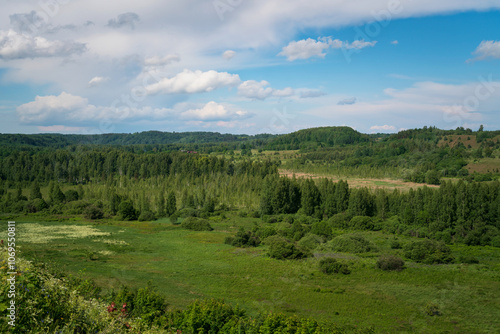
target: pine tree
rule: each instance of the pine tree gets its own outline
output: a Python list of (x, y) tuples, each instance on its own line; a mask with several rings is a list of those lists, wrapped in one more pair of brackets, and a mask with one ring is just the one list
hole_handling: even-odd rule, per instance
[(29, 199), (32, 200), (39, 198), (37, 199), (42, 199), (42, 194), (41, 194), (39, 185), (37, 181), (34, 181), (32, 184), (31, 188), (30, 186), (30, 192)]
[(176, 196), (174, 192), (172, 191), (170, 191), (167, 198), (166, 209), (166, 215), (169, 216), (170, 216), (176, 212), (177, 210)]
[(165, 198), (163, 192), (164, 191), (160, 191), (159, 195), (157, 199), (157, 216), (160, 217), (165, 217), (166, 214), (165, 209)]

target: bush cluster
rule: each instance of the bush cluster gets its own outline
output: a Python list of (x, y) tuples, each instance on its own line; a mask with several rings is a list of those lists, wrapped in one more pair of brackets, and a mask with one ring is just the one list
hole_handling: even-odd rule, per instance
[(334, 238), (328, 243), (329, 247), (338, 252), (359, 253), (363, 253), (377, 250), (376, 247), (370, 242), (360, 235), (354, 234), (345, 234)]
[(325, 258), (320, 260), (319, 265), (319, 270), (326, 274), (340, 273), (345, 275), (350, 274), (350, 270), (347, 264), (340, 262), (333, 258)]
[(192, 217), (188, 217), (182, 222), (181, 227), (182, 227), (189, 230), (198, 231), (212, 231), (213, 229), (210, 224), (208, 220), (200, 218)]
[(376, 264), (378, 268), (387, 271), (400, 271), (405, 268), (404, 267), (404, 262), (400, 257), (392, 255), (384, 255), (380, 257), (379, 258)]
[(269, 247), (268, 253), (270, 257), (282, 260), (287, 259), (298, 259), (303, 258), (309, 256), (296, 246), (294, 242), (282, 236), (276, 235), (266, 238), (265, 242)]
[(403, 248), (404, 252), (404, 256), (416, 262), (419, 262), (429, 264), (450, 263), (454, 260), (450, 248), (443, 243), (433, 240), (422, 240), (414, 241), (408, 244)]

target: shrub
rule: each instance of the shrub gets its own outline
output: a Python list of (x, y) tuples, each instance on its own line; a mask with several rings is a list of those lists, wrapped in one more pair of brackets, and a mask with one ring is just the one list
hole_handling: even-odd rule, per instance
[(380, 257), (379, 258), (376, 262), (377, 268), (387, 271), (394, 271), (392, 270), (400, 271), (405, 268), (404, 267), (404, 261), (399, 257), (392, 255), (384, 255)]
[(390, 245), (391, 249), (401, 249), (402, 247), (400, 243), (397, 239), (393, 239), (392, 241), (391, 239)]
[(441, 314), (440, 310), (438, 305), (434, 303), (430, 303), (426, 305), (426, 307), (425, 311), (427, 315), (432, 316), (440, 316)]
[(360, 253), (368, 252), (376, 250), (375, 246), (360, 235), (352, 234), (345, 234), (337, 237), (330, 241), (328, 244), (332, 249), (339, 252)]
[(317, 235), (309, 233), (301, 239), (298, 243), (299, 247), (310, 252), (317, 248), (317, 246), (318, 246), (324, 242), (323, 238)]
[(210, 224), (208, 220), (200, 218), (192, 217), (188, 217), (182, 222), (181, 226), (186, 229), (196, 231), (212, 231), (213, 229)]
[(321, 222), (316, 222), (312, 224), (311, 231), (312, 234), (317, 234), (315, 235), (323, 236), (327, 238), (331, 238), (332, 234), (332, 229), (329, 224), (325, 221), (319, 221)]
[(84, 211), (83, 214), (85, 218), (93, 220), (100, 219), (102, 219), (104, 216), (104, 212), (99, 208), (93, 205), (89, 205)]
[(118, 211), (121, 217), (121, 219), (129, 221), (132, 220), (136, 220), (137, 218), (137, 212), (133, 205), (132, 201), (126, 200), (128, 201), (122, 201), (119, 206), (119, 210)]
[(256, 247), (261, 243), (260, 238), (251, 231), (245, 231), (242, 227), (237, 233), (235, 237), (231, 239), (233, 240), (229, 243), (228, 239), (226, 237), (225, 243), (228, 243), (232, 245), (236, 247)]
[(478, 264), (479, 262), (479, 261), (476, 257), (469, 255), (462, 255), (457, 259), (457, 263), (472, 264)]
[(319, 265), (319, 269), (324, 273), (329, 275), (335, 273), (340, 273), (345, 275), (350, 274), (350, 271), (347, 265), (348, 264), (342, 263), (340, 262), (335, 259), (331, 258), (325, 258), (320, 260)]
[(453, 261), (453, 257), (451, 254), (451, 249), (442, 242), (431, 240), (426, 239), (412, 242), (404, 246), (404, 256), (416, 262), (420, 262), (428, 264), (441, 263), (449, 263)]
[(350, 228), (358, 230), (372, 230), (374, 229), (374, 225), (371, 218), (367, 216), (355, 216), (350, 220), (349, 225)]
[(79, 195), (77, 191), (73, 190), (69, 190), (65, 192), (65, 198), (67, 202), (69, 202), (79, 200)]
[(142, 211), (138, 219), (140, 221), (150, 221), (155, 220), (155, 214), (149, 211), (144, 211), (143, 213)]
[(281, 236), (275, 235), (277, 236), (272, 236), (266, 239), (266, 244), (269, 245), (269, 256), (273, 258), (280, 259), (298, 259), (306, 257), (307, 255), (295, 246), (295, 244), (289, 240)]

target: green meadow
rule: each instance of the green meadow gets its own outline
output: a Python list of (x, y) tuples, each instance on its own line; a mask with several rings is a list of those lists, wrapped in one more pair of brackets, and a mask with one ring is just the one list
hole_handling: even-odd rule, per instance
[[(18, 250), (23, 257), (47, 263), (67, 273), (93, 279), (103, 289), (117, 289), (122, 285), (140, 289), (150, 280), (166, 298), (171, 308), (183, 308), (198, 299), (221, 298), (234, 305), (238, 305), (252, 315), (263, 311), (299, 315), (333, 323), (346, 328), (366, 328), (372, 326), (377, 332), (428, 333), (496, 333), (500, 327), (500, 255), (497, 248), (489, 246), (450, 245), (454, 257), (472, 256), (478, 260), (477, 264), (448, 264), (430, 265), (415, 263), (406, 259), (403, 271), (384, 271), (376, 268), (377, 258), (382, 254), (393, 254), (403, 257), (401, 249), (392, 249), (390, 245), (395, 237), (378, 231), (358, 232), (378, 248), (375, 252), (356, 254), (316, 250), (313, 257), (300, 260), (280, 260), (269, 258), (266, 245), (253, 248), (237, 248), (223, 243), (226, 237), (234, 235), (240, 227), (251, 229), (260, 219), (241, 217), (227, 213), (225, 217), (217, 216), (210, 219), (214, 231), (206, 232), (187, 231), (165, 219), (152, 222), (124, 222), (112, 220), (96, 223), (85, 221), (17, 221)], [(351, 271), (349, 275), (336, 274), (327, 275), (318, 270), (318, 262), (325, 256), (337, 258), (348, 264)], [(404, 243), (417, 238), (398, 236), (398, 241)], [(336, 235), (350, 232), (336, 229)]]

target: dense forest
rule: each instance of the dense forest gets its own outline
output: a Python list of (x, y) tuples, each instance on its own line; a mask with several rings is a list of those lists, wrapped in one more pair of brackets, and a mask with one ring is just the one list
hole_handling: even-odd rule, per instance
[[(454, 258), (449, 245), (500, 247), (500, 183), (496, 166), (500, 146), (498, 132), (472, 131), (468, 129), (440, 130), (434, 127), (403, 131), (393, 135), (366, 135), (346, 127), (326, 127), (299, 131), (285, 135), (234, 136), (215, 133), (166, 133), (154, 132), (84, 136), (74, 135), (0, 135), (0, 211), (3, 219), (31, 219), (63, 221), (76, 218), (95, 224), (138, 223), (168, 219), (169, 224), (191, 231), (214, 231), (214, 224), (223, 223), (234, 217), (251, 220), (253, 225), (245, 225), (225, 238), (225, 244), (242, 248), (265, 246), (271, 258), (281, 260), (313, 259), (318, 252), (369, 253), (378, 248), (358, 233), (378, 233), (394, 236), (390, 247), (407, 260), (425, 264), (475, 263), (475, 258)], [(293, 323), (296, 332), (310, 328), (303, 333), (344, 332), (310, 320), (286, 317), (277, 319), (265, 314), (253, 321), (238, 309), (219, 301), (210, 301), (191, 305), (186, 311), (163, 313), (166, 304), (153, 290), (128, 296), (125, 291), (118, 297), (112, 294), (106, 297), (108, 302), (116, 300), (127, 305), (145, 303), (134, 298), (151, 298), (150, 315), (137, 311), (143, 322), (139, 327), (154, 324), (164, 329), (186, 326), (196, 329), (202, 322), (215, 323), (211, 315), (199, 316), (203, 320), (197, 326), (189, 316), (198, 312), (225, 312), (229, 317), (216, 325), (250, 333), (264, 327), (281, 328)], [(400, 189), (356, 187), (349, 184), (351, 175), (370, 177), (376, 175), (429, 184)], [(344, 261), (322, 259), (319, 263), (321, 273), (349, 275), (354, 265)], [(403, 270), (403, 257), (384, 256), (377, 261), (377, 268), (384, 270)], [(319, 173), (314, 177), (295, 177), (294, 172)], [(470, 168), (486, 163), (489, 168), (477, 173)], [(396, 236), (418, 240), (400, 244)], [(292, 172), (287, 177), (279, 174), (283, 167)], [(80, 282), (66, 281), (81, 290)], [(96, 262), (98, 256), (91, 252), (89, 259)], [(227, 235), (226, 227), (220, 228)], [(125, 326), (122, 320), (117, 326)]]

